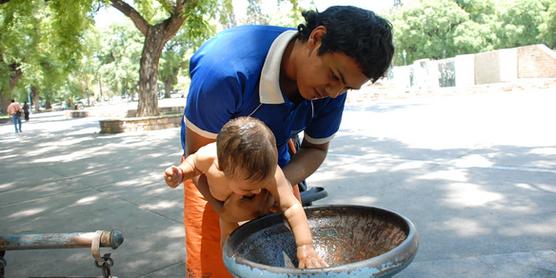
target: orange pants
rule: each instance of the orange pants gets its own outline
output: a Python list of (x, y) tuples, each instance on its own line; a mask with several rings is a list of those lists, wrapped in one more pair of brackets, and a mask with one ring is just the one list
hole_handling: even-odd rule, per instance
[[(191, 180), (184, 181), (184, 221), (186, 236), (186, 271), (187, 277), (206, 277), (221, 278), (232, 277), (225, 267), (223, 262), (222, 255), (223, 255), (220, 244), (220, 236), (219, 217), (207, 202)], [(300, 199), (299, 187), (296, 184), (293, 188), (295, 196)]]
[(184, 181), (184, 222), (186, 233), (186, 273), (187, 277), (212, 277), (216, 278), (225, 277), (232, 277), (225, 268), (222, 257), (222, 252), (220, 244), (220, 238), (219, 217), (207, 202), (191, 180)]

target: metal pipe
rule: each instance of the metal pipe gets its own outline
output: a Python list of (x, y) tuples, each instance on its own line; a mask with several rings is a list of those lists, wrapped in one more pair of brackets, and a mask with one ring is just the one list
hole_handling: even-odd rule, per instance
[[(98, 236), (96, 232), (75, 232), (73, 233), (58, 233), (36, 234), (17, 234), (4, 236), (0, 235), (0, 250), (17, 250), (40, 249), (52, 249), (75, 248), (90, 248), (94, 237)], [(114, 230), (110, 231), (102, 230), (100, 238), (100, 247), (110, 247), (113, 249), (117, 249), (122, 244), (124, 239), (122, 233)]]

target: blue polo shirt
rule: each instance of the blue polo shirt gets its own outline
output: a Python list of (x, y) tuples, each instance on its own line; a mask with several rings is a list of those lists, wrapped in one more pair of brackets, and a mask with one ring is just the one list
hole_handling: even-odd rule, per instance
[(182, 123), (182, 146), (185, 146), (185, 126), (204, 137), (215, 139), (222, 126), (231, 119), (241, 116), (250, 116), (260, 119), (272, 130), (276, 138), (279, 155), (279, 165), (284, 166), (290, 159), (287, 147), (287, 141), (292, 136), (304, 130), (304, 139), (313, 144), (322, 144), (330, 141), (339, 128), (345, 101), (345, 93), (336, 99), (328, 98), (316, 100), (304, 100), (296, 105), (282, 94), (279, 85), (280, 66), (283, 54), (289, 42), (295, 38), (296, 30), (282, 27), (258, 26), (242, 26), (225, 30), (205, 43), (190, 59), (190, 70), (191, 82)]

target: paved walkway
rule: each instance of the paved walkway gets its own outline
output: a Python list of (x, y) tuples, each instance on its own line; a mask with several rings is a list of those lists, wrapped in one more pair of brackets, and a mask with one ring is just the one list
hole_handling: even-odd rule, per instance
[[(331, 195), (318, 204), (357, 204), (383, 207), (397, 211), (414, 221), (421, 236), (421, 245), (414, 262), (396, 277), (556, 277), (556, 131), (554, 127), (556, 94), (547, 90), (538, 92), (502, 93), (460, 96), (423, 96), (398, 100), (377, 100), (367, 103), (350, 104), (346, 110), (341, 130), (334, 139), (329, 156), (317, 174), (309, 179), (309, 184), (325, 186)], [(182, 191), (165, 188), (161, 176), (163, 169), (179, 160), (179, 129), (107, 135), (99, 135), (98, 118), (66, 119), (63, 112), (31, 115), (31, 121), (23, 124), (23, 134), (15, 135), (12, 124), (0, 125), (0, 234), (93, 231), (100, 229), (118, 229), (124, 233), (125, 243), (111, 254), (115, 261), (112, 274), (122, 277), (184, 277), (184, 257), (182, 217)], [(78, 275), (100, 275), (88, 250), (84, 249), (7, 251), (7, 277)]]

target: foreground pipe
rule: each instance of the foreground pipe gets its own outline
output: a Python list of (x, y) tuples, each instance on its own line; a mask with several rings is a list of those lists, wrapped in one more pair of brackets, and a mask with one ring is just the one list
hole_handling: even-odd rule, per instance
[[(0, 250), (17, 250), (40, 249), (52, 249), (75, 248), (90, 248), (95, 237), (97, 237), (97, 232), (75, 232), (73, 233), (57, 233), (35, 234), (17, 234), (4, 236), (0, 235)], [(98, 231), (101, 233), (99, 243), (99, 247), (110, 247), (113, 249), (117, 249), (122, 244), (124, 239), (122, 233), (119, 231), (104, 231)]]

